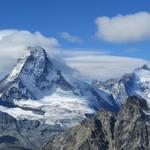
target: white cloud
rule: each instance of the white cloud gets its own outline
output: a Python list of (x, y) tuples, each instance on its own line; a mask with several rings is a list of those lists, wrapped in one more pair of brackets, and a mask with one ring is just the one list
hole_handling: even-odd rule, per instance
[(65, 32), (61, 32), (60, 35), (60, 37), (70, 42), (75, 43), (82, 43), (82, 39), (78, 36), (72, 35), (69, 33)]
[(71, 67), (76, 69), (77, 70), (81, 73), (83, 77), (81, 78), (89, 79), (93, 79), (106, 80), (112, 78), (117, 78), (121, 77), (124, 73), (128, 73), (133, 71), (136, 67), (139, 67), (143, 65), (144, 64), (148, 64), (149, 62), (145, 60), (141, 59), (127, 57), (123, 57), (107, 55), (101, 55), (96, 52), (93, 52), (93, 54), (86, 52), (85, 51), (83, 56), (83, 52), (81, 52), (81, 56), (79, 52), (78, 51), (78, 56), (75, 52), (75, 56), (73, 52), (72, 51), (72, 56), (66, 57), (65, 60), (67, 64)]
[(103, 49), (96, 49), (92, 48), (94, 49), (84, 48), (74, 48), (70, 49), (71, 48), (67, 49), (60, 49), (62, 50), (58, 52), (61, 53), (61, 57), (67, 58), (65, 57), (69, 58), (67, 57), (73, 57), (78, 56), (76, 57), (81, 56), (86, 56), (84, 55), (89, 56), (90, 56), (94, 54), (95, 55), (106, 55), (111, 54), (111, 52), (107, 50), (107, 51)]
[(102, 17), (98, 17), (96, 20), (97, 29), (96, 36), (101, 39), (103, 39), (109, 42), (124, 42), (139, 41), (150, 38), (150, 13), (148, 12), (138, 12), (138, 13), (126, 15), (119, 15), (112, 17), (108, 17), (106, 16)]
[[(68, 65), (77, 70), (73, 72), (75, 76), (80, 77), (81, 77), (78, 71), (81, 72), (82, 78), (85, 79), (100, 79), (104, 80), (106, 79), (120, 77), (123, 73), (128, 72), (130, 72), (133, 68), (138, 67), (143, 64), (147, 63), (147, 61), (140, 59), (112, 56), (108, 56), (109, 52), (109, 51), (90, 49), (92, 50), (86, 49), (79, 49), (81, 48), (70, 50), (72, 51), (61, 49), (57, 46), (59, 46), (58, 42), (55, 38), (49, 37), (51, 38), (48, 38), (44, 36), (40, 33), (38, 32), (32, 33), (28, 31), (10, 30), (0, 30), (0, 78), (1, 78), (8, 73), (9, 73), (12, 68), (16, 63), (17, 59), (22, 57), (23, 56), (25, 52), (25, 48), (28, 46), (32, 46), (39, 45), (45, 48), (49, 54), (53, 55), (53, 53), (56, 59), (60, 61), (60, 64), (58, 64), (68, 72), (69, 69), (66, 67), (65, 69), (63, 62), (66, 62)], [(61, 60), (64, 59), (64, 61)]]
[(28, 31), (12, 30), (0, 30), (0, 72), (0, 77), (1, 77), (10, 71), (10, 68), (15, 64), (17, 59), (21, 57), (24, 53), (25, 52), (25, 48), (29, 46), (35, 46), (39, 45), (49, 50), (51, 49), (51, 50), (59, 45), (57, 40), (55, 38), (51, 37), (46, 37), (39, 32), (32, 33)]

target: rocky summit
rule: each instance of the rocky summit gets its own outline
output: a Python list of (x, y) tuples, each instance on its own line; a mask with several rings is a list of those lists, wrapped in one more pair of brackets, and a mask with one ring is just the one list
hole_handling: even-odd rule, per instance
[(144, 99), (140, 99), (135, 96), (133, 96), (128, 98), (126, 102), (118, 113), (113, 113), (109, 111), (102, 109), (95, 114), (97, 115), (91, 116), (87, 119), (81, 122), (80, 124), (53, 138), (41, 149), (44, 150), (149, 150), (150, 148), (150, 110), (147, 105), (147, 103)]

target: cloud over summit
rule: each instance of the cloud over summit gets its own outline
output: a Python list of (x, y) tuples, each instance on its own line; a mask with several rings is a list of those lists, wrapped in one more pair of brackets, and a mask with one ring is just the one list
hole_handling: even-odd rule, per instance
[(8, 29), (10, 30), (0, 30), (0, 68), (1, 74), (0, 72), (0, 77), (6, 74), (10, 69), (16, 62), (16, 60), (22, 56), (24, 54), (26, 47), (31, 46), (35, 46), (39, 45), (49, 50), (50, 49), (52, 50), (53, 48), (58, 46), (59, 45), (58, 40), (52, 37), (46, 37), (39, 32), (32, 33), (28, 31), (24, 30), (12, 30)]
[(96, 79), (101, 80), (105, 80), (113, 78), (120, 78), (123, 74), (127, 73), (132, 72), (135, 68), (140, 67), (145, 64), (149, 64), (149, 61), (148, 61), (141, 59), (128, 57), (114, 56), (101, 54), (94, 51), (92, 53), (80, 51), (79, 53), (79, 50), (77, 55), (76, 51), (74, 54), (73, 51), (71, 56), (65, 58), (66, 63), (73, 68), (74, 68), (80, 72), (83, 75), (84, 79), (92, 79), (90, 80)]
[[(26, 47), (31, 46), (36, 46), (38, 45), (46, 49), (48, 53), (52, 56), (54, 55), (56, 60), (58, 59), (60, 61), (62, 58), (66, 64), (73, 68), (81, 73), (81, 77), (83, 77), (83, 79), (99, 79), (104, 80), (106, 79), (120, 77), (123, 73), (128, 72), (129, 72), (134, 68), (143, 64), (148, 63), (147, 61), (140, 59), (129, 58), (127, 57), (109, 56), (104, 50), (84, 49), (80, 48), (72, 50), (68, 50), (60, 48), (57, 39), (56, 39), (52, 37), (46, 37), (39, 32), (32, 33), (28, 31), (12, 30), (0, 30), (0, 80), (5, 75), (9, 73), (12, 68), (16, 63), (18, 58), (21, 58), (23, 54), (24, 55)], [(76, 75), (80, 78), (80, 73)], [(60, 67), (64, 68), (63, 63)]]

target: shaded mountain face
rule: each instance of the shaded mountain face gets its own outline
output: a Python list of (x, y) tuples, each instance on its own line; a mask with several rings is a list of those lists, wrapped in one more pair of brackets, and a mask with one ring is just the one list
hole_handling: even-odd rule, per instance
[(110, 93), (111, 94), (113, 94), (114, 99), (116, 99), (120, 105), (124, 103), (125, 103), (126, 100), (128, 96), (132, 96), (136, 95), (137, 96), (140, 98), (146, 99), (149, 104), (150, 100), (150, 70), (148, 66), (146, 65), (145, 65), (140, 68), (135, 69), (133, 73), (127, 74), (125, 74), (122, 78), (118, 80), (114, 79), (108, 80), (105, 82), (101, 82), (97, 81), (93, 82), (93, 85), (100, 88), (100, 89), (104, 89)]
[(29, 145), (27, 146), (31, 146), (31, 142), (30, 144), (29, 141), (25, 138), (24, 138), (20, 132), (20, 130), (17, 125), (17, 120), (11, 116), (6, 113), (2, 112), (0, 112), (0, 149), (10, 150), (11, 149), (24, 149), (25, 147), (28, 148), (25, 145), (25, 143)]
[(46, 125), (41, 124), (39, 120), (25, 120), (27, 119), (22, 120), (18, 120), (4, 112), (0, 112), (0, 149), (3, 150), (32, 150), (36, 149), (35, 150), (45, 143), (45, 141), (48, 141), (49, 137), (50, 137), (63, 131), (63, 127), (62, 129), (59, 125), (52, 126), (48, 125), (44, 124)]
[(150, 111), (145, 100), (143, 99), (139, 99), (138, 97), (132, 96), (134, 97), (129, 97), (126, 102), (121, 109), (118, 114), (114, 113), (104, 110), (100, 110), (97, 114), (92, 117), (81, 122), (78, 126), (74, 127), (63, 133), (53, 138), (44, 146), (42, 150), (98, 150), (122, 150), (120, 149), (127, 150), (146, 150), (150, 149)]
[[(95, 105), (95, 107), (98, 105), (107, 105), (111, 107), (111, 105), (115, 104), (112, 97), (108, 94), (104, 92), (106, 91), (100, 90), (96, 91), (93, 87), (85, 83), (78, 80), (76, 80), (68, 74), (65, 73), (63, 68), (57, 68), (53, 61), (49, 57), (44, 49), (40, 47), (29, 47), (28, 50), (29, 51), (27, 55), (22, 59), (20, 59), (10, 74), (6, 77), (0, 82), (0, 97), (2, 101), (8, 101), (13, 103), (14, 100), (28, 99), (32, 99), (37, 100), (50, 95), (54, 93), (59, 89), (65, 92), (69, 92), (73, 95), (79, 96), (80, 97), (84, 97), (82, 96), (88, 97), (97, 101), (97, 105)], [(107, 101), (110, 100), (109, 102)]]
[(57, 70), (57, 68), (54, 68), (54, 66), (48, 57), (48, 56), (45, 50), (39, 47), (30, 48), (27, 49), (29, 51), (27, 55), (22, 59), (20, 59), (12, 71), (6, 78), (2, 80), (0, 84), (1, 98), (3, 100), (7, 100), (13, 101), (13, 99), (18, 99), (16, 100), (25, 99), (39, 99), (47, 95), (50, 95), (50, 93), (55, 87), (56, 86), (62, 88), (64, 89), (62, 90), (73, 90), (71, 85), (65, 80), (61, 74), (61, 71)]

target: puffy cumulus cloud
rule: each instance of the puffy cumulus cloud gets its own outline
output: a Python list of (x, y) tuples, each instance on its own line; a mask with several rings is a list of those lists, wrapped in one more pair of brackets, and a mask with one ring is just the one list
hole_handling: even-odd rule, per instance
[(75, 43), (82, 43), (82, 39), (78, 36), (72, 35), (70, 33), (66, 32), (61, 32), (60, 35), (60, 37), (70, 42)]
[(79, 71), (84, 79), (93, 79), (106, 80), (112, 78), (120, 78), (124, 73), (128, 73), (133, 71), (134, 68), (140, 67), (144, 64), (149, 64), (149, 62), (145, 60), (141, 59), (126, 57), (113, 56), (109, 55), (104, 55), (98, 54), (98, 53), (93, 51), (93, 53), (83, 52), (81, 50), (81, 55), (78, 51), (78, 56), (76, 52), (75, 51), (75, 55), (72, 51), (72, 55), (70, 55), (66, 57), (65, 58), (66, 63), (71, 67)]
[(14, 30), (0, 30), (0, 69), (1, 73), (0, 74), (0, 78), (7, 74), (16, 62), (16, 60), (22, 56), (25, 53), (26, 47), (31, 46), (35, 46), (39, 45), (45, 48), (50, 52), (54, 49), (59, 45), (57, 40), (55, 38), (51, 37), (46, 37), (39, 32), (32, 33), (28, 31)]
[(124, 42), (139, 41), (150, 38), (150, 13), (148, 12), (138, 12), (138, 13), (126, 15), (119, 15), (112, 17), (108, 17), (106, 16), (102, 17), (98, 17), (96, 20), (97, 29), (96, 36), (109, 42)]

